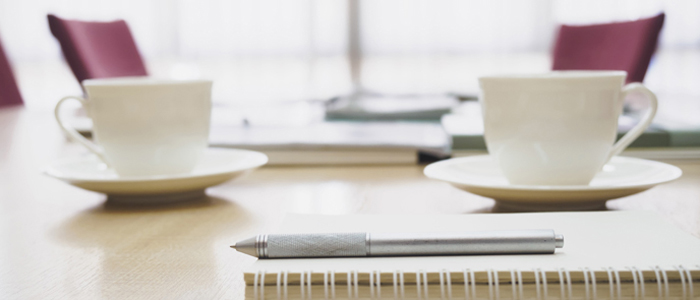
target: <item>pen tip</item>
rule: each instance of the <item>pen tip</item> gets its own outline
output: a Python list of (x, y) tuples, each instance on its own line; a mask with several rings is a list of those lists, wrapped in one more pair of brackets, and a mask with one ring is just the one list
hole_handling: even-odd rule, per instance
[(236, 244), (234, 244), (230, 246), (232, 249), (236, 249)]

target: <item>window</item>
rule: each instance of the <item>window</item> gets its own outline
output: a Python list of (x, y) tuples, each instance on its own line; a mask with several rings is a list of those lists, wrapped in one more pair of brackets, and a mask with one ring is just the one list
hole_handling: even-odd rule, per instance
[[(13, 66), (28, 107), (51, 108), (61, 96), (80, 93), (79, 86), (62, 59), (59, 47), (48, 30), (45, 14), (52, 13), (67, 18), (86, 20), (126, 19), (153, 76), (163, 77), (215, 79), (214, 100), (221, 103), (248, 103), (324, 99), (351, 91), (354, 83), (368, 90), (386, 93), (473, 93), (476, 89), (476, 76), (487, 73), (539, 72), (549, 70), (549, 53), (558, 23), (578, 24), (627, 20), (650, 16), (664, 10), (667, 15), (659, 51), (648, 72), (646, 84), (656, 91), (669, 91), (700, 95), (700, 85), (695, 84), (700, 75), (700, 36), (700, 3), (690, 0), (658, 1), (557, 1), (553, 0), (495, 1), (423, 0), (330, 0), (183, 0), (171, 1), (107, 0), (93, 1), (71, 0), (20, 1), (0, 0), (0, 34)], [(349, 64), (349, 57), (357, 57), (358, 65)]]

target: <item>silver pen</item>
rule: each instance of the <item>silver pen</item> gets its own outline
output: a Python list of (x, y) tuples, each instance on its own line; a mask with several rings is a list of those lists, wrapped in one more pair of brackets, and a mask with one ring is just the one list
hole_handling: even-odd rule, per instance
[(554, 230), (537, 230), (483, 231), (444, 233), (331, 233), (309, 234), (271, 234), (260, 235), (238, 242), (230, 247), (236, 250), (260, 258), (293, 258), (338, 257), (395, 256), (458, 255), (489, 254), (553, 254), (556, 248), (562, 248), (564, 243), (563, 235), (555, 234)]

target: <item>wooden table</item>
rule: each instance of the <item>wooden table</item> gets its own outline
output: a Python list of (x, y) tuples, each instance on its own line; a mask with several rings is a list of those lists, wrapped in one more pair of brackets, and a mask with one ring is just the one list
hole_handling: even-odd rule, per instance
[[(116, 298), (241, 299), (245, 296), (242, 270), (255, 260), (228, 248), (231, 243), (254, 234), (275, 230), (286, 213), (343, 214), (386, 213), (415, 214), (455, 214), (491, 212), (494, 201), (458, 190), (445, 183), (431, 180), (422, 175), (423, 166), (410, 165), (390, 166), (300, 167), (263, 167), (245, 178), (208, 189), (208, 198), (196, 202), (159, 206), (115, 206), (106, 204), (104, 195), (82, 190), (41, 174), (41, 169), (53, 160), (86, 153), (81, 147), (67, 141), (56, 125), (51, 111), (30, 111), (21, 107), (0, 110), (0, 299), (82, 298), (87, 299)], [(700, 238), (700, 161), (669, 161), (683, 169), (683, 178), (640, 194), (608, 202), (608, 209), (654, 210), (684, 230)]]

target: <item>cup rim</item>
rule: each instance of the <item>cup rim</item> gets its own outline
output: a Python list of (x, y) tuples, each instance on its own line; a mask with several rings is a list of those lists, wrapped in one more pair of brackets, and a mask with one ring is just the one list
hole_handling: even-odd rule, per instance
[(169, 85), (196, 84), (210, 84), (214, 81), (203, 79), (184, 80), (176, 79), (168, 79), (148, 77), (116, 77), (112, 78), (86, 79), (81, 83), (85, 87), (110, 86), (146, 86)]
[(626, 77), (627, 73), (626, 71), (614, 70), (560, 70), (558, 71), (552, 71), (540, 73), (507, 74), (497, 75), (492, 75), (480, 76), (479, 80), (485, 79), (489, 80), (494, 79), (507, 79), (530, 80), (546, 80), (559, 79), (564, 80), (568, 79), (597, 78), (603, 78)]

